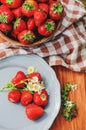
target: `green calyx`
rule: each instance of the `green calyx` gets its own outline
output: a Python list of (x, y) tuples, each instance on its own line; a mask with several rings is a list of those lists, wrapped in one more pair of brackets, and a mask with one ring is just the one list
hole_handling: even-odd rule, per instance
[(2, 13), (1, 15), (0, 13), (0, 22), (3, 23), (8, 23), (7, 18), (7, 16)]
[(20, 22), (21, 18), (17, 18), (15, 22), (14, 23), (14, 27), (13, 25), (14, 29), (16, 29)]
[(58, 13), (59, 14), (63, 12), (63, 8), (61, 4), (55, 4), (54, 3), (53, 8), (50, 9), (54, 11), (54, 13)]
[(42, 100), (46, 100), (46, 95), (44, 94), (42, 94), (41, 97)]
[(23, 4), (23, 8), (27, 10), (34, 10), (34, 6), (31, 4), (27, 2), (24, 2)]
[(46, 21), (45, 26), (47, 30), (47, 32), (50, 32), (54, 30), (55, 28), (55, 23), (51, 22), (47, 22)]
[(28, 31), (28, 33), (25, 33), (23, 37), (24, 39), (25, 40), (30, 41), (30, 42), (34, 40), (35, 38), (36, 37), (32, 34), (30, 34), (32, 33)]
[(10, 5), (15, 1), (13, 0), (6, 0), (6, 2)]

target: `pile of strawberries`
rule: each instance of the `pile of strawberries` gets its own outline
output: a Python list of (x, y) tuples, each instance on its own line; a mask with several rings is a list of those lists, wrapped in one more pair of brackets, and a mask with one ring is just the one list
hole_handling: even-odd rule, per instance
[[(0, 89), (0, 91), (6, 91), (7, 89), (8, 93), (8, 100), (13, 103), (19, 103), (23, 106), (25, 106), (25, 111), (26, 115), (30, 120), (34, 120), (39, 119), (42, 115), (43, 117), (45, 110), (44, 112), (44, 107), (48, 104), (49, 98), (49, 96), (47, 90), (45, 88), (44, 83), (43, 83), (41, 74), (38, 72), (36, 72), (34, 71), (29, 74), (26, 75), (24, 72), (19, 70), (20, 71), (17, 71), (15, 75), (14, 75), (9, 83), (6, 83), (4, 87)], [(33, 68), (28, 69), (30, 70), (30, 69), (32, 70)]]
[(20, 42), (21, 44), (28, 45), (39, 39), (44, 38), (42, 37), (47, 37), (52, 35), (56, 28), (58, 21), (62, 19), (64, 11), (62, 4), (56, 0), (0, 0), (0, 31), (4, 32), (7, 36), (11, 38)]

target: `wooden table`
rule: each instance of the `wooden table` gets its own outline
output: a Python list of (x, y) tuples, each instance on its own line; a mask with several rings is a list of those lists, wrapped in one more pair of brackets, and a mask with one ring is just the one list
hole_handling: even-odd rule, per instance
[[(69, 82), (73, 84), (77, 84), (78, 86), (78, 88), (74, 91), (71, 92), (70, 96), (71, 100), (77, 103), (78, 109), (78, 116), (71, 121), (69, 122), (64, 119), (61, 114), (61, 110), (58, 115), (54, 121), (50, 129), (48, 130), (86, 130), (86, 74), (84, 73), (73, 72), (63, 67), (57, 66), (58, 67), (53, 67), (53, 68), (55, 71), (58, 79), (59, 79), (61, 87), (62, 89), (63, 83)], [(58, 102), (58, 99), (57, 100)]]

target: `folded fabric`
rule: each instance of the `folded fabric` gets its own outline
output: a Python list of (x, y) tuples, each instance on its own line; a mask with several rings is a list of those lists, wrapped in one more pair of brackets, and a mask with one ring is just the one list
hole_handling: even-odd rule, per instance
[(27, 54), (32, 54), (32, 53), (36, 54), (40, 56), (46, 60), (50, 66), (61, 65), (74, 71), (80, 71), (78, 72), (85, 71), (86, 69), (86, 10), (84, 7), (84, 6), (80, 0), (61, 0), (60, 2), (62, 3), (64, 7), (65, 15), (62, 21), (62, 23), (60, 29), (55, 32), (53, 39), (50, 40), (50, 41), (40, 45), (35, 48), (26, 48), (28, 49), (20, 48), (16, 48), (12, 46), (12, 44), (7, 43), (9, 42), (0, 43), (0, 59), (2, 59), (12, 55)]

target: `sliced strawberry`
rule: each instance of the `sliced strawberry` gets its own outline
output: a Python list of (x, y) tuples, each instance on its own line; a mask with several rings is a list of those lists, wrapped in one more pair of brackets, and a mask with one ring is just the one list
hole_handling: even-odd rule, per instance
[(31, 120), (36, 120), (43, 116), (44, 112), (44, 109), (41, 107), (34, 104), (31, 104), (27, 105), (25, 110), (26, 112), (27, 117)]

